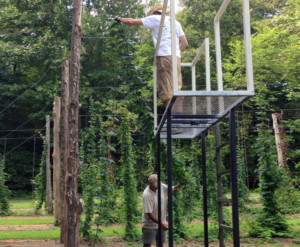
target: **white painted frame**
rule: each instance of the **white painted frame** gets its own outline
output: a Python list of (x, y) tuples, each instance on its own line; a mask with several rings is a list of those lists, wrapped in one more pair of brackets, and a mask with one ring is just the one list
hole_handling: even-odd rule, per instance
[[(250, 13), (249, 0), (243, 0), (243, 21), (244, 29), (245, 51), (246, 71), (247, 87), (247, 91), (251, 91), (254, 92), (253, 66), (252, 63), (252, 53), (251, 40)], [(217, 73), (218, 91), (223, 91), (223, 80), (222, 65), (221, 46), (220, 23), (220, 21), (223, 15), (231, 1), (232, 0), (224, 0), (218, 12), (215, 17), (214, 21), (215, 39), (216, 58), (217, 68)]]
[[(177, 92), (178, 90), (178, 85), (177, 66), (176, 45), (176, 38), (175, 17), (175, 0), (170, 0), (170, 8), (171, 30), (171, 43), (172, 65), (172, 73), (173, 89), (173, 93)], [(156, 56), (157, 56), (160, 45), (162, 30), (164, 24), (166, 13), (168, 2), (168, 0), (164, 0), (161, 20), (158, 37), (155, 52), (153, 66), (154, 69), (153, 74), (154, 78), (153, 89), (154, 97), (153, 95), (154, 105), (154, 132), (157, 126), (157, 75)]]

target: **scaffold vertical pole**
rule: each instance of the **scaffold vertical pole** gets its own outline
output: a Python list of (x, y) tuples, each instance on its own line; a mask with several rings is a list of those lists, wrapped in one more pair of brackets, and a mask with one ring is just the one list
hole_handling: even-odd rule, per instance
[(206, 139), (205, 141), (206, 136), (206, 132), (202, 132), (201, 134), (202, 148), (202, 164), (203, 190), (203, 204), (204, 222), (204, 233), (205, 247), (207, 247), (209, 246), (208, 239), (208, 222), (207, 203), (207, 190), (206, 171)]
[(167, 146), (168, 166), (168, 211), (169, 235), (169, 247), (173, 247), (173, 211), (172, 192), (172, 136), (171, 131), (172, 133), (171, 120), (171, 109), (167, 109)]
[(233, 229), (233, 233), (234, 247), (239, 247), (240, 245), (239, 221), (239, 213), (238, 196), (237, 165), (237, 154), (236, 147), (237, 149), (236, 136), (236, 129), (235, 112), (235, 108), (230, 111), (230, 160), (231, 169), (232, 189), (232, 213)]
[[(217, 182), (217, 194), (218, 198), (222, 198), (222, 188), (221, 161), (221, 147), (220, 149), (221, 144), (220, 127), (218, 122), (215, 127), (215, 131), (216, 151), (216, 162)], [(220, 247), (224, 247), (224, 235), (223, 228), (219, 227), (224, 224), (223, 219), (223, 217), (222, 202), (218, 200), (218, 212), (219, 232), (219, 245)]]
[(161, 247), (162, 247), (162, 237), (161, 233), (162, 229), (161, 224), (161, 176), (160, 159), (160, 147), (161, 149), (160, 142), (160, 132), (158, 132), (157, 137), (157, 170), (156, 168), (158, 179), (158, 246)]

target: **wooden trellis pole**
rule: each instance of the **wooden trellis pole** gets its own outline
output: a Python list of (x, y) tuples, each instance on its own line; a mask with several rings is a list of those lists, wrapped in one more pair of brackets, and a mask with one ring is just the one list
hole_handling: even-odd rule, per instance
[(51, 180), (50, 155), (50, 115), (46, 115), (46, 141), (47, 145), (46, 160), (46, 210), (49, 212), (53, 212), (52, 192)]
[(78, 176), (80, 167), (79, 154), (78, 131), (79, 103), (79, 94), (80, 62), (81, 42), (82, 34), (81, 26), (82, 6), (82, 0), (74, 0), (73, 9), (72, 41), (71, 48), (70, 84), (69, 93), (70, 91), (70, 103), (69, 116), (68, 114), (70, 135), (69, 144), (69, 152), (68, 165), (66, 177), (67, 213), (67, 231), (66, 240), (64, 244), (65, 247), (75, 247), (79, 246), (79, 226), (80, 216), (83, 210), (83, 206), (78, 193)]
[(53, 104), (53, 120), (54, 124), (53, 129), (53, 155), (52, 153), (53, 159), (53, 185), (54, 207), (54, 217), (56, 221), (56, 225), (57, 224), (61, 221), (61, 205), (62, 201), (61, 184), (60, 186), (61, 178), (61, 168), (60, 147), (60, 129), (61, 107), (61, 99), (60, 97), (56, 97)]
[(286, 147), (286, 143), (284, 139), (284, 135), (285, 135), (283, 127), (278, 125), (278, 117), (279, 119), (282, 115), (282, 113), (274, 113), (272, 114), (273, 126), (275, 135), (276, 149), (277, 149), (278, 163), (281, 168), (283, 168), (288, 171), (287, 160)]
[(62, 63), (62, 145), (61, 149), (62, 163), (62, 167), (61, 182), (62, 190), (63, 198), (62, 196), (61, 214), (62, 212), (61, 221), (61, 232), (60, 239), (61, 243), (65, 243), (66, 239), (67, 224), (67, 220), (66, 215), (67, 215), (66, 194), (66, 173), (68, 165), (69, 149), (69, 127), (68, 118), (70, 102), (69, 101), (69, 60), (63, 60)]

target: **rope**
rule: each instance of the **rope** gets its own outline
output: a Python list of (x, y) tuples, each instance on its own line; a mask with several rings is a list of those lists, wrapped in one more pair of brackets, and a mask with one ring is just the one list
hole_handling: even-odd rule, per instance
[[(33, 153), (33, 159), (32, 174), (32, 180), (34, 180), (35, 176), (34, 167), (35, 169), (35, 160), (36, 144), (36, 139), (34, 136), (34, 140)], [(32, 183), (32, 200), (34, 197), (35, 184), (33, 183)]]

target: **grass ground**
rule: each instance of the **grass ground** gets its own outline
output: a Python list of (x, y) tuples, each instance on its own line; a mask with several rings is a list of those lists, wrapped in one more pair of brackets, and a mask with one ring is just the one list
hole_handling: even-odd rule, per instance
[[(54, 226), (54, 217), (44, 213), (41, 215), (34, 215), (34, 200), (26, 199), (27, 200), (18, 199), (10, 200), (10, 204), (12, 211), (12, 216), (0, 217), (0, 246), (10, 247), (27, 246), (33, 247), (38, 246), (48, 247), (53, 246), (63, 246), (59, 244), (60, 229)], [(299, 237), (281, 239), (283, 238), (274, 239), (270, 242), (266, 243), (261, 239), (247, 238), (248, 220), (253, 216), (249, 213), (247, 214), (242, 214), (240, 218), (241, 234), (241, 246), (260, 246), (273, 247), (286, 246), (293, 247), (300, 246), (300, 214), (290, 215), (287, 217), (289, 226), (294, 235)], [(121, 239), (124, 234), (124, 225), (120, 224), (107, 227), (100, 227), (102, 243), (97, 245), (102, 246), (120, 247), (131, 246), (135, 247), (142, 246), (140, 243), (129, 243)], [(182, 241), (182, 243), (176, 243), (175, 246), (185, 247), (202, 246), (203, 224), (201, 220), (196, 220), (191, 223), (185, 223), (190, 241)], [(251, 211), (259, 210), (262, 206), (260, 202), (260, 198), (258, 193), (251, 193), (248, 206)], [(216, 224), (212, 221), (209, 225), (211, 236), (216, 236), (217, 232)], [(209, 246), (218, 246), (217, 241), (213, 240)], [(229, 239), (226, 246), (233, 246)], [(141, 234), (141, 228), (138, 224), (139, 234)], [(82, 243), (81, 246), (87, 246), (87, 243)]]

